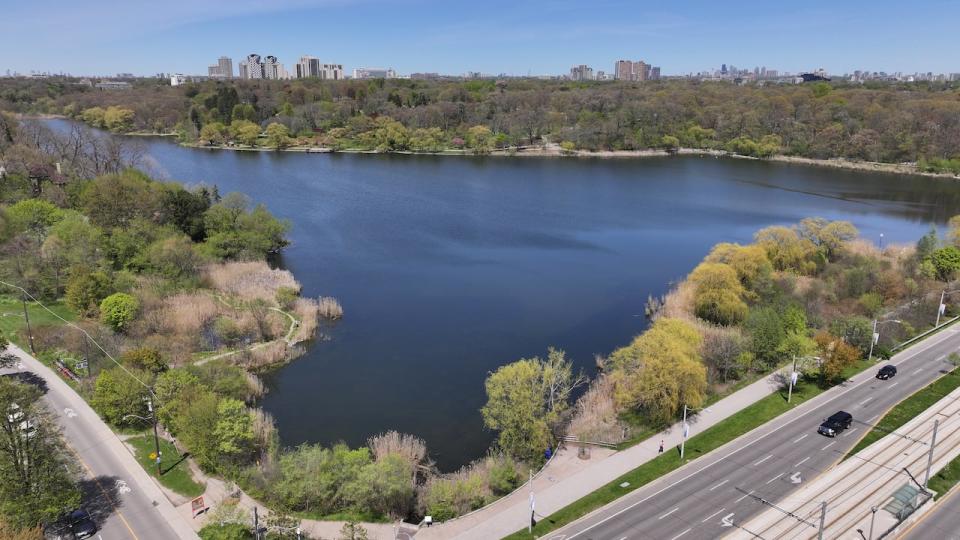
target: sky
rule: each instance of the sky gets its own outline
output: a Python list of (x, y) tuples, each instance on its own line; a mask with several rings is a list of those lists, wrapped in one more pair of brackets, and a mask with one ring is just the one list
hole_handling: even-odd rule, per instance
[(859, 69), (893, 72), (960, 72), (960, 0), (869, 1), (855, 0), (760, 1), (716, 0), (631, 1), (613, 0), (486, 0), (481, 2), (458, 0), (91, 0), (0, 0), (3, 21), (0, 33), (0, 72), (64, 72), (81, 75), (181, 73), (201, 74), (222, 55), (233, 58), (235, 67), (249, 53), (277, 56), (290, 71), (300, 55), (312, 55), (350, 70), (356, 67), (391, 67), (403, 75), (415, 72), (511, 74), (565, 74), (576, 63), (611, 72), (616, 59), (642, 60), (661, 67), (665, 76), (718, 68), (723, 63), (749, 68), (760, 66), (794, 72), (824, 68), (834, 75)]

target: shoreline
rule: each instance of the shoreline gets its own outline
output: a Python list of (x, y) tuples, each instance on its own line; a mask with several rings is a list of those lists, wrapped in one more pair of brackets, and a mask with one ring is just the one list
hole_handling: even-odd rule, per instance
[[(658, 149), (589, 151), (578, 150), (563, 151), (558, 143), (546, 143), (541, 145), (514, 147), (478, 154), (471, 151), (450, 149), (437, 152), (399, 151), (382, 151), (352, 148), (338, 149), (321, 146), (291, 146), (279, 149), (233, 145), (206, 145), (178, 142), (180, 146), (202, 150), (224, 150), (250, 152), (278, 152), (340, 154), (386, 154), (440, 156), (537, 157), (593, 159), (631, 159), (673, 156), (677, 155), (740, 159), (832, 168), (857, 171), (920, 176), (932, 178), (960, 179), (960, 175), (947, 172), (934, 172), (918, 171), (915, 163), (891, 163), (856, 160), (841, 157), (827, 158), (811, 158), (781, 154), (763, 158), (738, 154), (723, 150), (680, 147), (673, 151)], [(162, 133), (138, 131), (113, 134), (136, 137), (175, 137), (176, 133)], [(18, 115), (23, 118), (42, 119), (59, 119), (82, 122), (62, 115), (43, 114), (39, 115)]]

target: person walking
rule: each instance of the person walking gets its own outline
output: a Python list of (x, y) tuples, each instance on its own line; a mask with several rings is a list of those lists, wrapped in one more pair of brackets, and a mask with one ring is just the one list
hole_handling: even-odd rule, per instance
[(662, 454), (664, 450), (664, 443), (662, 439), (659, 446), (659, 448), (658, 453)]

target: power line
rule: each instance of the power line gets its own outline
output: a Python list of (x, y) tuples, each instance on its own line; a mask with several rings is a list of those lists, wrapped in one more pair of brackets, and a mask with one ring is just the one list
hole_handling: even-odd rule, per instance
[(92, 337), (87, 331), (70, 321), (68, 321), (52, 310), (32, 295), (23, 287), (0, 280), (0, 284), (7, 286), (20, 291), (27, 297), (53, 316), (64, 323), (68, 326), (81, 332), (88, 339), (108, 358), (127, 374), (147, 389), (151, 396), (156, 397), (151, 387), (137, 377), (121, 363), (117, 360)]

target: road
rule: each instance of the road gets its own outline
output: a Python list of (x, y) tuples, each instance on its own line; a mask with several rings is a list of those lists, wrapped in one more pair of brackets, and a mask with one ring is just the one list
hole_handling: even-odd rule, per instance
[(955, 489), (938, 502), (934, 508), (898, 538), (902, 540), (927, 540), (931, 539), (950, 540), (960, 540), (960, 498), (957, 494), (960, 489)]
[(13, 369), (0, 370), (0, 374), (10, 374), (41, 385), (45, 390), (45, 401), (62, 426), (64, 438), (75, 455), (85, 477), (81, 483), (84, 494), (83, 504), (100, 528), (99, 538), (103, 540), (160, 540), (197, 539), (197, 535), (178, 513), (113, 432), (72, 388), (50, 369), (12, 344), (8, 350), (22, 359), (20, 366)]
[[(855, 444), (873, 422), (895, 404), (934, 380), (948, 367), (945, 356), (960, 349), (960, 330), (953, 326), (896, 355), (890, 362), (898, 366), (899, 374), (892, 380), (880, 381), (874, 378), (876, 368), (871, 369), (805, 403), (703, 458), (645, 487), (635, 491), (547, 537), (555, 540), (588, 539), (637, 539), (680, 540), (713, 539), (728, 533), (767, 507), (762, 501), (776, 502), (838, 462)], [(818, 435), (817, 430), (821, 420), (839, 410), (845, 410), (854, 416), (854, 426), (834, 439)]]

